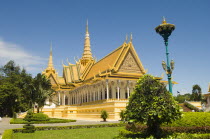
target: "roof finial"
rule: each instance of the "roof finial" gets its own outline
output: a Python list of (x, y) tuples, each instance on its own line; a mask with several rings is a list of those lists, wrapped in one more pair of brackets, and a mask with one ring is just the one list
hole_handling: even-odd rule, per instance
[(90, 34), (88, 32), (88, 20), (87, 18), (86, 29), (86, 34)]
[(131, 43), (133, 39), (132, 35), (132, 31), (130, 37), (130, 41)]
[(166, 24), (166, 20), (164, 16), (163, 15), (163, 19), (162, 24)]
[(52, 55), (52, 40), (50, 43), (50, 55)]
[(128, 39), (128, 35), (126, 34), (125, 42), (127, 43)]
[(64, 64), (63, 60), (62, 59), (61, 62), (63, 66)]

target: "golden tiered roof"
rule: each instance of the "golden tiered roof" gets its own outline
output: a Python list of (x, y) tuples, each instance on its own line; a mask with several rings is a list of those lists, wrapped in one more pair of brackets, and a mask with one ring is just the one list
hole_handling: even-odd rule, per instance
[(127, 40), (119, 47), (97, 62), (93, 59), (90, 46), (90, 40), (88, 28), (88, 23), (86, 26), (86, 31), (84, 47), (84, 51), (82, 56), (81, 59), (74, 64), (68, 63), (68, 65), (63, 65), (63, 76), (61, 77), (58, 76), (53, 66), (52, 55), (52, 47), (51, 47), (49, 59), (48, 66), (43, 72), (48, 78), (50, 78), (52, 85), (57, 89), (71, 89), (76, 86), (81, 85), (85, 83), (94, 81), (98, 79), (104, 79), (113, 78), (117, 79), (122, 78), (131, 80), (133, 79), (137, 79), (141, 76), (146, 73), (146, 72), (136, 52), (132, 43), (132, 36), (131, 34), (130, 42), (126, 42)]
[(127, 44), (125, 41), (122, 45), (109, 54), (93, 65), (85, 78), (85, 80), (87, 80), (92, 78), (96, 76), (100, 76), (106, 74), (109, 76), (114, 76), (121, 75), (121, 77), (126, 76), (135, 76), (138, 78), (142, 75), (146, 73), (146, 72), (135, 50), (131, 41)]

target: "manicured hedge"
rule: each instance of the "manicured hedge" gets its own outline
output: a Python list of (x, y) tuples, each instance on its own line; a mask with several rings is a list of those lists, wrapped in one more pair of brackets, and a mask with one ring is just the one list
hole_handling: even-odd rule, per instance
[[(163, 132), (168, 134), (177, 133), (210, 133), (210, 126), (204, 126), (200, 127), (195, 126), (191, 127), (161, 127), (161, 128)], [(148, 126), (137, 124), (127, 124), (126, 126), (126, 130), (131, 132), (136, 133), (141, 132), (141, 133), (146, 131), (147, 127)]]
[(182, 118), (178, 120), (177, 120), (170, 124), (166, 124), (166, 123), (161, 126), (166, 127), (164, 126), (168, 127), (190, 127), (195, 126), (199, 127), (206, 126), (210, 126), (210, 113), (206, 112), (183, 112)]
[(2, 139), (12, 139), (13, 130), (11, 129), (7, 129), (9, 130), (5, 130), (3, 134)]
[[(35, 127), (36, 132), (37, 131), (48, 130), (60, 130), (73, 129), (88, 128), (93, 128), (108, 127), (121, 127), (125, 125), (126, 124), (120, 123), (116, 123), (118, 124), (105, 124), (89, 125), (80, 125), (64, 126), (45, 126)], [(23, 128), (18, 128), (20, 129), (13, 129), (14, 134), (15, 133), (22, 132)]]
[(34, 121), (49, 121), (50, 118), (48, 117), (49, 116), (43, 113), (34, 113), (31, 120)]
[[(66, 119), (51, 118), (47, 121), (33, 121), (30, 123), (35, 124), (40, 124), (55, 123), (65, 123), (72, 122), (76, 122), (76, 120)], [(25, 124), (29, 123), (21, 118), (16, 118), (18, 119), (12, 119), (10, 120), (10, 124)]]
[(184, 127), (199, 126), (197, 127), (206, 126), (210, 126), (210, 113), (204, 112), (184, 112), (182, 118), (179, 120), (174, 121), (172, 124), (164, 124), (163, 126), (179, 127)]
[[(210, 137), (210, 133), (206, 134), (200, 134), (202, 133), (197, 134), (183, 133), (178, 133), (168, 134), (164, 133), (163, 138), (170, 139), (209, 139)], [(124, 130), (120, 130), (119, 136), (115, 137), (115, 139), (120, 139), (135, 138), (139, 138), (154, 139), (154, 137), (153, 136), (149, 136), (149, 138), (147, 135), (143, 134), (140, 132), (133, 132), (123, 129)]]

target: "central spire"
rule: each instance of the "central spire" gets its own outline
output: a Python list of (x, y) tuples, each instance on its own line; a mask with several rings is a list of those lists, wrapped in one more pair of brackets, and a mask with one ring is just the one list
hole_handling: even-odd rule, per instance
[(52, 43), (51, 41), (50, 48), (50, 54), (48, 64), (48, 68), (54, 69), (53, 63), (52, 50)]
[(90, 39), (89, 36), (88, 25), (88, 21), (87, 19), (86, 29), (85, 40), (84, 44), (84, 48), (83, 55), (81, 60), (82, 60), (83, 65), (86, 65), (88, 61), (93, 59), (91, 51)]

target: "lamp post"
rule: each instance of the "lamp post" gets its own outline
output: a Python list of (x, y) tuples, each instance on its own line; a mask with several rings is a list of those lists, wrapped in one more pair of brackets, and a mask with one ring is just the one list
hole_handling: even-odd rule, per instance
[(172, 86), (171, 75), (174, 68), (174, 63), (173, 59), (170, 63), (169, 60), (168, 44), (168, 39), (172, 32), (173, 31), (175, 30), (175, 25), (167, 23), (166, 22), (165, 18), (163, 16), (163, 19), (162, 24), (161, 24), (155, 28), (156, 32), (162, 36), (163, 37), (166, 49), (166, 55), (167, 63), (164, 62), (166, 61), (162, 61), (162, 65), (164, 70), (165, 70), (168, 77), (169, 90), (172, 94)]

